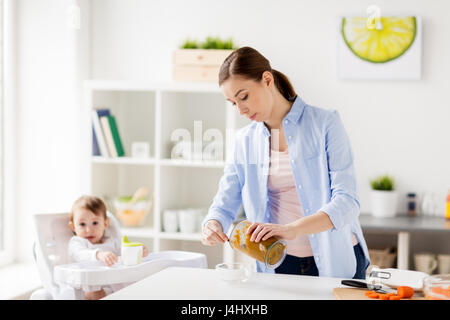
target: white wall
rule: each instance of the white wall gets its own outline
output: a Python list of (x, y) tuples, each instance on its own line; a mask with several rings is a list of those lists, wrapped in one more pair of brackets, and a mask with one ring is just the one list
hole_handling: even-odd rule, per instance
[[(82, 190), (81, 171), (81, 142), (79, 133), (80, 101), (80, 80), (90, 77), (98, 79), (171, 80), (171, 53), (185, 37), (232, 36), (238, 46), (248, 45), (255, 47), (271, 61), (273, 67), (289, 76), (298, 92), (309, 104), (339, 110), (351, 139), (354, 151), (360, 191), (362, 212), (369, 209), (369, 178), (387, 171), (396, 177), (400, 193), (429, 190), (439, 193), (442, 200), (439, 209), (443, 210), (444, 195), (450, 186), (450, 136), (447, 125), (450, 115), (449, 76), (450, 72), (449, 1), (443, 0), (426, 1), (332, 0), (229, 1), (135, 0), (78, 0), (82, 7), (82, 27), (79, 34), (66, 27), (66, 10), (70, 0), (17, 0), (17, 128), (18, 164), (17, 186), (18, 192), (17, 209), (19, 256), (21, 260), (31, 260), (32, 227), (31, 214), (38, 212), (66, 211)], [(423, 79), (419, 81), (341, 81), (336, 78), (334, 23), (337, 16), (352, 13), (364, 14), (368, 4), (378, 4), (384, 12), (421, 15), (423, 19)]]
[[(409, 191), (422, 192), (427, 190), (438, 193), (441, 200), (438, 209), (443, 212), (446, 192), (450, 187), (450, 133), (448, 127), (450, 116), (450, 76), (450, 39), (447, 35), (450, 30), (450, 0), (421, 1), (397, 0), (393, 1), (357, 0), (336, 1), (332, 0), (230, 1), (198, 1), (94, 0), (92, 4), (92, 78), (118, 79), (171, 80), (171, 53), (187, 36), (203, 40), (207, 35), (227, 37), (231, 35), (239, 46), (249, 45), (257, 49), (271, 61), (272, 67), (285, 73), (290, 78), (299, 94), (311, 105), (339, 110), (344, 122), (353, 146), (361, 199), (361, 210), (366, 213), (369, 209), (369, 178), (388, 172), (396, 178), (401, 198)], [(353, 14), (364, 15), (369, 4), (377, 4), (381, 9), (381, 14), (405, 14), (418, 15), (423, 18), (423, 77), (421, 81), (342, 81), (337, 78), (336, 58), (336, 16)], [(404, 210), (402, 201), (399, 209)]]

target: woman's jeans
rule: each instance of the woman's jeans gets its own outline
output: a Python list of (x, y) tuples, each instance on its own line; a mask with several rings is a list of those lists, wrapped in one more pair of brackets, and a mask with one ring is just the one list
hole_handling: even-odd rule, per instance
[[(286, 255), (285, 259), (281, 265), (275, 269), (275, 273), (287, 274), (317, 276), (319, 275), (318, 270), (313, 257), (306, 257), (302, 258), (290, 255)], [(357, 267), (356, 272), (353, 279), (365, 279), (365, 274), (366, 270), (365, 265), (365, 257), (362, 249), (359, 243), (353, 247), (357, 263)]]

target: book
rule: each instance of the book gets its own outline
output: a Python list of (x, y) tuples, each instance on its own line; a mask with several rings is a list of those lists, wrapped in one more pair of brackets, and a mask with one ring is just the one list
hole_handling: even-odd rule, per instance
[(94, 126), (92, 124), (92, 155), (95, 156), (101, 156), (101, 155), (97, 139), (95, 132)]
[(100, 118), (100, 122), (102, 127), (105, 138), (106, 144), (108, 148), (109, 153), (113, 158), (118, 157), (118, 155), (117, 150), (115, 146), (114, 141), (109, 123), (109, 119), (108, 121), (109, 116), (101, 116)]
[(103, 114), (109, 113), (109, 109), (99, 109), (97, 110), (95, 109), (91, 111), (92, 122), (95, 133), (95, 135), (100, 151), (101, 156), (108, 158), (110, 156), (107, 145), (106, 144), (105, 138), (102, 127), (100, 123), (99, 114)]
[(109, 123), (112, 135), (117, 152), (118, 156), (120, 157), (125, 155), (124, 149), (122, 143), (115, 118), (113, 115), (109, 115), (108, 118)]

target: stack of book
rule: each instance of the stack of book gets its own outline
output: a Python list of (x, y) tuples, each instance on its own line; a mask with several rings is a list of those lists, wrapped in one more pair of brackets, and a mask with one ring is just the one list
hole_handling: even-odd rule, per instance
[(123, 147), (115, 118), (111, 113), (109, 109), (92, 109), (92, 125), (93, 135), (92, 152), (94, 156), (100, 156), (108, 158), (121, 157), (125, 155), (125, 152)]

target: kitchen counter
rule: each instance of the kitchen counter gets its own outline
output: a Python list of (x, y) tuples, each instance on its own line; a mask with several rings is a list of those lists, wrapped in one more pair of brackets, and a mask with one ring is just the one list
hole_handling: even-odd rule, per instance
[(246, 282), (238, 284), (230, 284), (219, 279), (214, 269), (210, 269), (175, 267), (169, 267), (144, 279), (114, 293), (104, 298), (106, 300), (150, 300), (154, 299), (171, 300), (284, 300), (325, 300), (336, 299), (333, 293), (333, 288), (346, 286), (340, 285), (342, 278), (334, 278), (276, 274), (254, 273), (251, 279)]
[(450, 232), (450, 221), (440, 217), (427, 217), (422, 216), (412, 217), (401, 215), (395, 217), (383, 218), (374, 217), (367, 214), (360, 214), (359, 219), (362, 228), (366, 230), (381, 231), (387, 231), (400, 232), (404, 231), (411, 232), (425, 232), (429, 231), (436, 232)]

